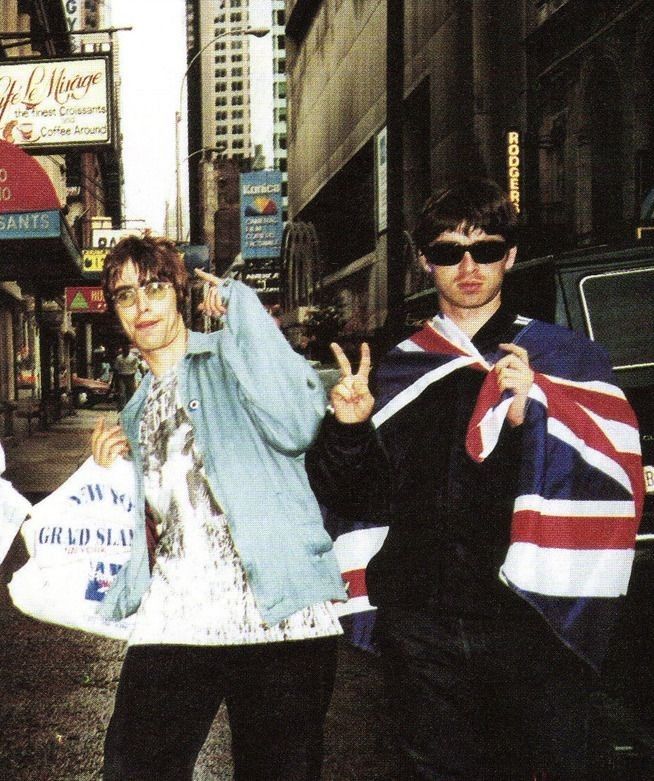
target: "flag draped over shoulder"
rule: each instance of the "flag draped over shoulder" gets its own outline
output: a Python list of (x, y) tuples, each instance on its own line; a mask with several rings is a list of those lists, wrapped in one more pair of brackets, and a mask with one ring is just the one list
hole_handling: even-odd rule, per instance
[[(504, 583), (540, 612), (563, 642), (596, 668), (604, 656), (622, 595), (627, 592), (644, 492), (637, 420), (622, 391), (612, 381), (610, 365), (603, 348), (566, 329), (526, 318), (517, 318), (521, 329), (513, 340), (527, 350), (535, 374), (523, 426), (523, 449), (508, 552), (499, 574)], [(428, 326), (390, 351), (379, 371), (378, 382), (381, 392), (372, 421), (382, 431), (396, 413), (421, 395), (427, 387), (464, 366), (487, 373), (468, 427), (466, 446), (469, 457), (482, 462), (495, 448), (513, 396), (499, 391), (492, 365), (503, 353), (484, 357), (452, 321), (439, 315)], [(369, 628), (371, 612), (358, 587), (359, 608), (353, 604), (354, 620)], [(362, 574), (366, 562), (358, 561), (361, 571), (347, 571), (351, 581), (365, 584)], [(348, 532), (348, 544), (340, 547), (356, 549), (357, 529)], [(385, 529), (376, 530), (377, 551), (382, 545)]]

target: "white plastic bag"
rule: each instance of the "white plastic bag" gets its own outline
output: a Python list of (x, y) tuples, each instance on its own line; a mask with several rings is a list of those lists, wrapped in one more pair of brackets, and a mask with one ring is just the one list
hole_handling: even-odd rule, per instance
[(33, 507), (31, 517), (24, 523), (21, 531), (30, 557), (27, 563), (14, 574), (8, 588), (15, 606), (24, 613), (36, 619), (116, 639), (126, 639), (131, 631), (133, 617), (119, 622), (109, 621), (98, 615), (98, 608), (116, 574), (130, 558), (134, 524), (134, 477), (132, 464), (120, 458), (109, 468), (100, 467), (90, 457), (61, 487)]

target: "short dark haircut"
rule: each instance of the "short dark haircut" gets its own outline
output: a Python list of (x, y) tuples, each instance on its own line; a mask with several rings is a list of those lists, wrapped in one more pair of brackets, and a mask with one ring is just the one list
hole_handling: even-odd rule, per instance
[(106, 302), (109, 308), (114, 312), (113, 294), (124, 265), (131, 261), (136, 268), (140, 284), (149, 279), (172, 282), (175, 291), (178, 311), (184, 316), (189, 295), (188, 284), (188, 276), (183, 259), (174, 242), (166, 238), (146, 234), (142, 237), (130, 236), (119, 241), (109, 253), (105, 261), (102, 277), (102, 285)]
[(479, 228), (490, 235), (501, 235), (512, 248), (517, 242), (517, 214), (515, 208), (504, 191), (494, 182), (488, 179), (472, 177), (467, 177), (433, 194), (425, 203), (414, 230), (414, 240), (421, 250), (428, 248), (441, 233), (462, 228), (465, 234)]

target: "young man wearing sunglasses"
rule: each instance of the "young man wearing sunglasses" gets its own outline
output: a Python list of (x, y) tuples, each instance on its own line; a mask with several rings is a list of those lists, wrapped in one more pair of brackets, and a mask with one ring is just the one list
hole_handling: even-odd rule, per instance
[[(121, 414), (121, 426), (98, 425), (93, 435), (93, 456), (100, 465), (109, 466), (120, 454), (132, 458), (136, 479), (136, 519), (131, 560), (118, 573), (102, 604), (103, 615), (114, 620), (136, 613), (105, 743), (104, 781), (191, 781), (195, 761), (221, 703), (225, 700), (231, 727), (235, 778), (245, 781), (316, 780), (321, 774), (323, 725), (333, 686), (337, 635), (342, 633), (331, 602), (345, 597), (339, 570), (304, 469), (302, 455), (313, 439), (324, 413), (325, 401), (320, 379), (301, 356), (296, 355), (251, 288), (199, 272), (207, 287), (203, 311), (224, 321), (221, 330), (208, 334), (189, 332), (184, 323), (188, 286), (183, 260), (171, 241), (148, 236), (121, 240), (106, 259), (103, 280), (105, 296), (131, 343), (138, 347), (150, 370)], [(146, 499), (156, 523), (156, 536), (144, 519)]]
[[(370, 520), (389, 524), (387, 538), (366, 569), (369, 601), (378, 608), (375, 628), (400, 745), (407, 760), (406, 778), (475, 781), (542, 778), (580, 780), (588, 777), (587, 742), (590, 692), (612, 614), (628, 581), (637, 522), (639, 468), (633, 414), (611, 379), (611, 367), (603, 349), (566, 329), (521, 317), (502, 301), (503, 280), (516, 259), (516, 214), (506, 195), (493, 182), (469, 178), (431, 197), (425, 205), (414, 233), (422, 264), (437, 289), (439, 309), (432, 320), (389, 352), (375, 373), (375, 398), (369, 390), (370, 351), (364, 344), (357, 373), (337, 344), (332, 346), (342, 376), (330, 395), (334, 413), (326, 418), (306, 464), (317, 498), (338, 516), (356, 521), (355, 530)], [(613, 425), (614, 408), (625, 419), (618, 435)], [(607, 520), (619, 504), (625, 517)]]

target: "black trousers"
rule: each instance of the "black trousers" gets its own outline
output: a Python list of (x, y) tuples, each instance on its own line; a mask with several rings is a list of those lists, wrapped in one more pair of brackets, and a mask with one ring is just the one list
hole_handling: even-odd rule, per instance
[(581, 781), (588, 777), (588, 736), (594, 673), (556, 638), (544, 621), (535, 612), (519, 618), (508, 616), (495, 619), (456, 619), (416, 611), (379, 609), (376, 630), (384, 668), (391, 711), (397, 722), (397, 735), (408, 766), (404, 777), (434, 781), (528, 781), (545, 776), (549, 781)]
[(222, 701), (226, 703), (232, 736), (232, 751), (236, 778), (240, 781), (313, 781), (320, 777), (323, 754), (323, 726), (333, 689), (336, 664), (336, 638), (230, 647), (165, 646), (147, 645), (129, 647), (123, 666), (112, 716), (105, 740), (104, 781), (191, 781), (195, 762)]

